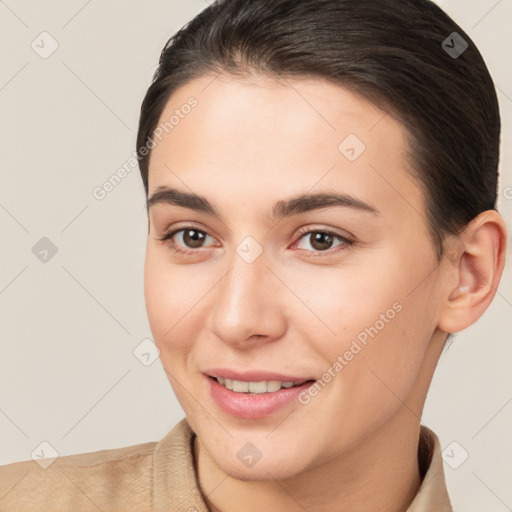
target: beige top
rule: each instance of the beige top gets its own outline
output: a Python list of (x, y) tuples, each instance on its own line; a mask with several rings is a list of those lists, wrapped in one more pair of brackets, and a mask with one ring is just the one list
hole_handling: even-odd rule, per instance
[[(195, 434), (184, 417), (162, 440), (121, 448), (59, 457), (44, 470), (34, 459), (0, 466), (0, 512), (81, 511), (154, 511), (209, 512), (198, 485), (194, 467), (193, 446)], [(446, 488), (439, 441), (435, 433), (421, 425), (418, 459), (421, 471), (424, 476), (419, 491), (406, 512), (453, 512)]]

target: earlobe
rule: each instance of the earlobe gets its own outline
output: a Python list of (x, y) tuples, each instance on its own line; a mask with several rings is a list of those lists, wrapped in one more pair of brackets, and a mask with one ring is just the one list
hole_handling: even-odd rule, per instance
[(481, 213), (470, 222), (458, 238), (458, 255), (452, 258), (451, 266), (448, 272), (454, 276), (445, 292), (446, 296), (440, 313), (438, 327), (445, 332), (454, 333), (463, 330), (478, 320), (488, 307), (494, 297), (504, 268), (507, 236), (505, 224), (499, 213), (494, 210), (490, 210)]

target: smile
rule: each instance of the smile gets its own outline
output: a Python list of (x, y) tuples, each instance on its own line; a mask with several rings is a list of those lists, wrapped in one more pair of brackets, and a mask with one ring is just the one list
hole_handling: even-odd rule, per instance
[(267, 381), (243, 381), (221, 377), (207, 376), (209, 393), (214, 402), (226, 413), (237, 418), (248, 419), (258, 419), (263, 418), (287, 407), (300, 406), (298, 399), (299, 395), (313, 385), (314, 380), (288, 381), (271, 380)]

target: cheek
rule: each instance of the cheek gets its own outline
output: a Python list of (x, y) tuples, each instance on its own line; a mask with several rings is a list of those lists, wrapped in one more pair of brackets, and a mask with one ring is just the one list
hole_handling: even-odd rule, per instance
[[(402, 405), (409, 395), (421, 370), (424, 354), (435, 328), (435, 273), (424, 279), (431, 270), (430, 256), (406, 257), (397, 253), (390, 257), (362, 267), (331, 272), (330, 279), (323, 278), (316, 268), (309, 279), (303, 274), (300, 279), (296, 278), (296, 291), (300, 288), (302, 296), (308, 297), (308, 305), (333, 332), (323, 331), (327, 334), (315, 336), (312, 330), (308, 339), (315, 343), (314, 349), (326, 363), (324, 369), (325, 380), (330, 379), (329, 410), (338, 410), (343, 417), (349, 410), (359, 412), (349, 418), (367, 418), (366, 424), (376, 424)], [(343, 422), (352, 421), (345, 416)]]
[(384, 423), (402, 408), (407, 416), (414, 415), (421, 417), (421, 406), (418, 390), (422, 387), (424, 356), (431, 338), (429, 323), (430, 312), (414, 300), (405, 298), (402, 302), (402, 309), (392, 321), (370, 341), (352, 388), (354, 392), (354, 403), (360, 412), (362, 423), (370, 428)]
[(299, 319), (308, 319), (308, 323), (304, 322), (301, 326), (309, 331), (309, 335), (304, 338), (315, 344), (314, 350), (322, 352), (326, 360), (333, 361), (339, 355), (350, 349), (351, 342), (357, 339), (362, 346), (376, 337), (380, 337), (401, 315), (408, 285), (395, 269), (373, 263), (366, 265), (361, 264), (337, 268), (306, 266), (299, 272), (292, 268), (287, 275), (282, 272), (283, 278), (304, 304), (298, 304), (296, 315), (293, 321), (295, 328)]
[(193, 321), (203, 304), (201, 299), (207, 291), (202, 289), (200, 285), (202, 281), (196, 277), (183, 266), (179, 267), (171, 265), (162, 249), (147, 247), (144, 269), (144, 291), (147, 314), (154, 341), (160, 352), (160, 361), (177, 399), (188, 417), (193, 417), (194, 409), (194, 403), (190, 401), (190, 396), (186, 389), (190, 377), (188, 366), (193, 363), (190, 357), (195, 341), (199, 334), (193, 330), (200, 328), (201, 322)]
[[(187, 351), (187, 346), (193, 343), (193, 334), (190, 330), (195, 323), (189, 321), (201, 306), (201, 298), (206, 292), (200, 285), (201, 281), (194, 276), (192, 271), (183, 266), (179, 267), (169, 264), (164, 251), (159, 248), (147, 247), (144, 269), (144, 287), (145, 303), (149, 322), (155, 342), (161, 352), (161, 358), (165, 361), (165, 355), (171, 352)], [(192, 269), (192, 265), (187, 268)]]
[(404, 302), (400, 311), (387, 323), (375, 320), (379, 315), (388, 311), (380, 307), (368, 307), (374, 314), (367, 316), (367, 323), (361, 318), (351, 320), (351, 326), (346, 329), (347, 336), (339, 340), (335, 347), (324, 357), (331, 365), (323, 371), (332, 373), (334, 377), (324, 374), (330, 381), (325, 390), (320, 391), (318, 401), (315, 406), (315, 397), (311, 401), (311, 417), (326, 417), (324, 438), (329, 439), (338, 439), (342, 425), (343, 438), (334, 450), (347, 450), (361, 442), (385, 424), (402, 409), (408, 416), (407, 408), (419, 416), (421, 412), (415, 401), (410, 402), (422, 365), (424, 352), (430, 338), (422, 322), (417, 321), (418, 308), (413, 304)]

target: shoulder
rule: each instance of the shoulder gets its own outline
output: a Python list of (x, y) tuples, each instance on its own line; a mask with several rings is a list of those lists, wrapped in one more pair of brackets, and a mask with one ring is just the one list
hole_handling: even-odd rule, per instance
[(0, 510), (4, 511), (81, 510), (129, 510), (146, 509), (151, 496), (153, 455), (158, 442), (151, 442), (127, 447), (59, 457), (53, 460), (49, 459), (27, 460), (0, 466)]

